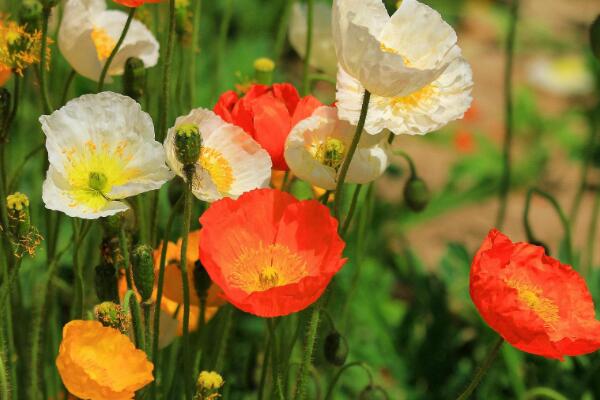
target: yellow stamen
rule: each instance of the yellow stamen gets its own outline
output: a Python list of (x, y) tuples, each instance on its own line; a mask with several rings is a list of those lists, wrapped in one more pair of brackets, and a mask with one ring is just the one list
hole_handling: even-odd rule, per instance
[(559, 321), (559, 307), (550, 299), (543, 296), (543, 291), (534, 285), (525, 283), (521, 281), (513, 279), (510, 279), (504, 282), (510, 287), (516, 290), (519, 300), (540, 318), (548, 328), (553, 328)]
[(344, 160), (345, 152), (345, 144), (341, 140), (334, 138), (328, 138), (323, 142), (314, 144), (312, 150), (313, 157), (323, 165), (331, 167), (337, 170), (340, 167)]
[(436, 93), (436, 87), (430, 84), (417, 91), (410, 94), (406, 96), (396, 97), (389, 100), (392, 107), (395, 108), (409, 109), (417, 106), (431, 97)]
[(110, 36), (104, 28), (96, 26), (95, 25), (91, 33), (91, 38), (93, 42), (96, 49), (97, 55), (99, 61), (104, 61), (109, 57), (116, 45), (116, 41)]
[(234, 181), (233, 170), (230, 164), (219, 151), (209, 147), (202, 147), (201, 151), (200, 160), (199, 159), (201, 165), (209, 174), (218, 191), (221, 193), (226, 193), (230, 191)]

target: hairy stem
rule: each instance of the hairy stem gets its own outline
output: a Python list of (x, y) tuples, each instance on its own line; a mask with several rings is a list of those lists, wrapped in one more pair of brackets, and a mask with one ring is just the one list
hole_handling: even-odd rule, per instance
[(500, 337), (497, 340), (479, 368), (478, 368), (469, 385), (464, 391), (456, 400), (464, 400), (469, 399), (479, 385), (485, 375), (492, 365), (498, 354), (498, 353), (504, 342), (504, 339)]

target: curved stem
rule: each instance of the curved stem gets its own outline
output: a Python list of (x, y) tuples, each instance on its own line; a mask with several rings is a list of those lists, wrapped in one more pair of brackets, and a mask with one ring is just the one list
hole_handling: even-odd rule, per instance
[(536, 194), (544, 198), (552, 205), (559, 217), (565, 234), (566, 246), (566, 250), (567, 252), (565, 261), (570, 264), (573, 260), (572, 247), (572, 242), (571, 225), (569, 220), (557, 200), (549, 194), (537, 188), (531, 188), (527, 194), (526, 203), (523, 216), (524, 225), (527, 237), (529, 241), (533, 241), (534, 235), (529, 220), (529, 213), (531, 201), (534, 194)]
[(60, 104), (63, 105), (67, 102), (68, 93), (72, 83), (77, 74), (75, 70), (73, 69), (72, 69), (68, 77), (64, 88), (63, 93)]
[(16, 186), (23, 171), (28, 162), (34, 157), (41, 151), (45, 149), (45, 143), (42, 143), (34, 148), (27, 154), (23, 158), (21, 162), (15, 170), (13, 177), (9, 180), (8, 188), (9, 192), (13, 192), (16, 188)]
[(478, 368), (469, 385), (461, 395), (456, 400), (465, 400), (469, 398), (473, 393), (476, 389), (485, 375), (492, 365), (498, 354), (498, 353), (504, 342), (503, 338), (499, 337), (495, 344), (487, 355), (480, 367)]
[(163, 68), (161, 103), (159, 109), (159, 122), (157, 140), (161, 143), (166, 136), (170, 102), (170, 74), (173, 50), (175, 39), (176, 20), (175, 7), (175, 0), (169, 0), (169, 28)]
[(313, 353), (320, 319), (321, 302), (319, 301), (314, 304), (309, 323), (308, 328), (305, 345), (303, 352), (302, 364), (300, 366), (297, 377), (296, 389), (294, 397), (294, 400), (300, 400), (304, 398), (305, 394), (305, 390), (304, 388), (306, 375), (312, 362)]
[(294, 0), (285, 0), (285, 3), (281, 19), (279, 25), (278, 30), (275, 41), (274, 54), (274, 59), (277, 63), (281, 58), (283, 51), (288, 31), (289, 24), (289, 20)]
[(519, 0), (512, 0), (510, 11), (510, 23), (507, 36), (505, 53), (506, 59), (504, 77), (505, 107), (505, 133), (503, 149), (503, 171), (500, 185), (499, 196), (499, 209), (496, 221), (496, 228), (502, 229), (505, 219), (507, 204), (511, 181), (511, 154), (513, 138), (514, 122), (513, 83), (514, 51), (517, 25), (519, 14)]
[(188, 248), (192, 206), (192, 189), (193, 173), (187, 173), (183, 218), (182, 243), (180, 260), (181, 280), (182, 278), (184, 308), (183, 313), (183, 375), (185, 383), (185, 398), (190, 398), (192, 390), (190, 378), (192, 375), (190, 358), (191, 354), (189, 332), (190, 302), (190, 295), (187, 264), (187, 250)]
[(335, 216), (339, 219), (340, 213), (340, 209), (342, 202), (343, 187), (350, 164), (358, 146), (366, 121), (371, 95), (369, 91), (365, 90), (363, 100), (361, 112), (359, 120), (353, 140), (339, 172), (337, 182), (335, 194), (334, 211)]
[(409, 165), (410, 172), (411, 176), (410, 178), (412, 179), (416, 179), (417, 178), (416, 167), (412, 157), (405, 152), (401, 150), (397, 150), (393, 153), (405, 159)]
[(532, 400), (536, 398), (541, 397), (550, 399), (555, 400), (568, 400), (566, 397), (552, 389), (544, 387), (537, 387), (532, 389), (531, 389), (524, 394), (524, 400)]
[(129, 11), (128, 17), (125, 24), (121, 34), (116, 44), (104, 65), (99, 79), (98, 85), (97, 92), (101, 92), (103, 90), (104, 84), (107, 74), (114, 59), (125, 39), (135, 15), (137, 7), (131, 7)]
[(349, 369), (353, 367), (361, 367), (367, 373), (369, 380), (369, 385), (372, 386), (373, 384), (373, 377), (371, 371), (365, 363), (361, 362), (353, 362), (347, 364), (340, 368), (334, 377), (329, 386), (324, 400), (328, 400), (332, 399), (335, 387), (344, 372)]
[(302, 89), (304, 95), (308, 95), (310, 91), (310, 81), (309, 77), (310, 67), (310, 61), (312, 56), (312, 52), (314, 19), (314, 0), (307, 0), (307, 31), (306, 42), (305, 55), (303, 69), (303, 82)]
[(349, 228), (351, 222), (354, 216), (358, 201), (359, 196), (363, 185), (357, 185), (355, 189), (353, 197), (349, 211), (347, 216), (344, 222), (343, 226), (341, 230), (341, 235), (343, 238), (346, 234)]
[(51, 13), (51, 7), (45, 5), (43, 10), (42, 27), (41, 51), (40, 56), (40, 68), (39, 72), (40, 88), (44, 111), (44, 113), (49, 114), (52, 112), (53, 108), (48, 93), (45, 80), (47, 65), (47, 57), (46, 57), (48, 42), (48, 26)]

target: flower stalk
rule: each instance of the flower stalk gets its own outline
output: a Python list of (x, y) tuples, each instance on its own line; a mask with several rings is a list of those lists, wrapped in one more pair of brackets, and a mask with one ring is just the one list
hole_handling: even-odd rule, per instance
[(489, 352), (481, 365), (477, 370), (470, 383), (463, 393), (456, 400), (466, 400), (470, 398), (481, 382), (483, 378), (488, 371), (491, 367), (497, 356), (501, 348), (504, 343), (504, 339), (501, 337), (499, 337)]
[(307, 29), (306, 46), (304, 62), (303, 67), (303, 86), (302, 84), (303, 95), (307, 95), (310, 91), (310, 62), (312, 55), (312, 51), (314, 24), (314, 0), (307, 0)]
[(118, 52), (125, 39), (135, 15), (137, 7), (131, 7), (125, 25), (121, 34), (116, 44), (105, 63), (102, 70), (99, 80), (98, 85), (97, 92), (101, 92), (103, 90), (104, 84), (106, 77), (111, 65), (114, 58)]

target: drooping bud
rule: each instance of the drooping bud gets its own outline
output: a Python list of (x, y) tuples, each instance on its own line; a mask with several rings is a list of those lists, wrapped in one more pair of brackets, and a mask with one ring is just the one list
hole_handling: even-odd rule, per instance
[(110, 301), (118, 301), (117, 271), (115, 265), (110, 263), (105, 263), (98, 265), (95, 269), (95, 277), (94, 277), (96, 293), (98, 298), (101, 302)]
[(153, 250), (151, 246), (145, 245), (138, 245), (134, 250), (132, 255), (133, 278), (136, 287), (141, 297), (143, 302), (148, 302), (151, 298), (154, 287), (154, 280), (155, 278), (154, 269)]
[(197, 126), (193, 124), (183, 124), (176, 128), (175, 143), (176, 156), (179, 162), (180, 162), (185, 166), (189, 166), (196, 163), (200, 156), (202, 142), (200, 132)]
[(324, 351), (325, 359), (330, 363), (336, 366), (342, 366), (345, 364), (348, 354), (348, 345), (346, 340), (338, 331), (333, 331), (329, 333), (325, 339), (324, 346)]
[(266, 85), (271, 85), (273, 78), (273, 73), (276, 65), (274, 61), (268, 58), (259, 58), (254, 61), (255, 80), (258, 83)]
[(430, 200), (431, 196), (429, 189), (425, 181), (418, 177), (412, 176), (408, 181), (404, 189), (404, 195), (405, 201), (408, 207), (412, 210), (416, 212), (420, 212), (424, 210), (427, 206)]
[(595, 20), (592, 25), (590, 29), (590, 42), (593, 53), (598, 60), (600, 60), (600, 14)]
[(210, 400), (215, 399), (219, 397), (218, 391), (225, 383), (222, 377), (219, 373), (212, 371), (202, 371), (199, 375), (197, 380), (196, 387), (196, 393), (193, 400)]
[(193, 273), (194, 280), (194, 284), (197, 296), (201, 299), (207, 297), (207, 294), (212, 282), (211, 279), (206, 270), (202, 265), (199, 260), (195, 262)]
[(146, 73), (145, 66), (142, 60), (136, 57), (132, 57), (127, 59), (123, 76), (123, 88), (124, 94), (137, 101), (138, 101), (143, 97), (146, 83)]
[(5, 88), (0, 88), (0, 128), (4, 127), (10, 116), (11, 96), (10, 92)]
[(125, 335), (128, 331), (130, 326), (130, 320), (129, 316), (120, 305), (109, 301), (100, 304), (94, 307), (94, 312), (96, 319), (106, 327), (115, 328)]
[(9, 228), (13, 235), (17, 238), (23, 238), (29, 234), (31, 227), (29, 204), (29, 200), (27, 196), (19, 192), (9, 195), (6, 199), (8, 212)]

